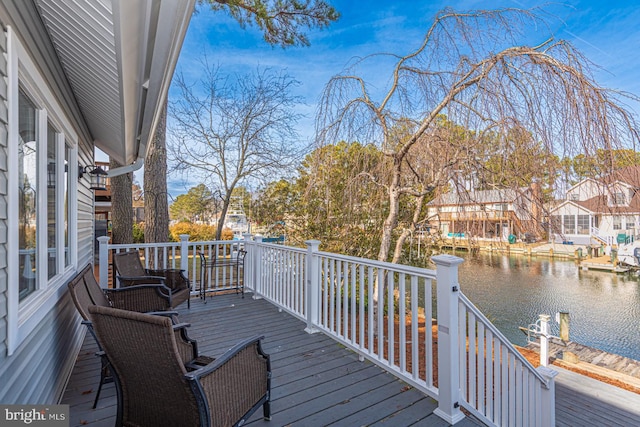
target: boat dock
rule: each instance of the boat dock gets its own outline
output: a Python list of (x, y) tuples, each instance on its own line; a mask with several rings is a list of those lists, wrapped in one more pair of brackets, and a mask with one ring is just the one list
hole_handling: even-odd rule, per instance
[(612, 262), (610, 255), (595, 256), (591, 256), (588, 245), (580, 245), (553, 243), (537, 243), (529, 244), (520, 242), (513, 244), (502, 242), (481, 240), (469, 242), (468, 239), (461, 240), (451, 239), (445, 239), (444, 241), (435, 246), (441, 251), (456, 250), (463, 250), (485, 252), (493, 252), (507, 254), (515, 254), (529, 256), (566, 259), (572, 259), (577, 261), (582, 270), (592, 270), (607, 271), (617, 273), (625, 273), (637, 270), (637, 268), (622, 265)]
[[(571, 341), (565, 342), (556, 337), (549, 338), (549, 358), (556, 365), (580, 372), (584, 372), (599, 377), (608, 378), (624, 384), (635, 389), (640, 393), (640, 361), (626, 357), (610, 353)], [(539, 341), (533, 341), (525, 347), (539, 353)]]

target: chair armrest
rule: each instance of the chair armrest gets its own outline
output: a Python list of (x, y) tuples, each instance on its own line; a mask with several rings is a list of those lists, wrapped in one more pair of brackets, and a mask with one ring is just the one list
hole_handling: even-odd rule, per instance
[(114, 308), (116, 308), (144, 313), (155, 311), (165, 311), (171, 307), (171, 290), (165, 286), (160, 284), (146, 284), (114, 289), (108, 289), (104, 292)]
[(147, 273), (153, 276), (163, 276), (165, 279), (165, 284), (173, 290), (181, 290), (189, 287), (190, 283), (189, 279), (184, 275), (184, 270), (178, 269), (155, 269), (157, 270), (146, 269)]
[[(227, 425), (240, 425), (261, 405), (269, 400), (271, 375), (270, 358), (261, 350), (261, 341), (264, 337), (256, 336), (239, 343), (218, 358), (211, 364), (186, 374), (185, 378), (190, 384), (197, 400), (201, 400), (206, 409), (201, 414), (201, 418), (209, 416), (215, 417), (214, 424)], [(243, 406), (237, 402), (243, 402)]]
[(119, 276), (118, 274), (117, 278), (120, 283), (121, 287), (128, 287), (137, 285), (148, 284), (160, 284), (165, 285), (166, 279), (164, 276)]
[(178, 316), (179, 313), (176, 311), (173, 310), (169, 311), (161, 311), (149, 312), (145, 314), (150, 314), (154, 315), (172, 317), (173, 319), (173, 316)]
[(184, 323), (179, 323), (172, 325), (174, 331), (179, 329), (186, 328), (190, 327), (191, 325), (190, 323), (182, 322)]

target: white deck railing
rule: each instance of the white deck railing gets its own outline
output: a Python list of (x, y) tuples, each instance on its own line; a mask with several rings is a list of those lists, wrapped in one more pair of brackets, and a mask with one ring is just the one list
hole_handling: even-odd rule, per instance
[(263, 298), (306, 322), (308, 333), (322, 332), (437, 400), (439, 405), (435, 413), (452, 425), (463, 419), (462, 406), (488, 425), (508, 425), (539, 426), (555, 425), (555, 372), (545, 367), (534, 368), (460, 291), (458, 283), (458, 266), (463, 260), (455, 256), (441, 255), (431, 258), (438, 268), (430, 270), (319, 251), (319, 241), (307, 241), (307, 250), (262, 242), (260, 237), (243, 241), (188, 242), (188, 236), (182, 236), (182, 242), (169, 244), (133, 245), (110, 245), (102, 240), (100, 255), (101, 284), (106, 285), (109, 249), (122, 250), (133, 248), (145, 251), (145, 259), (163, 259), (166, 267), (186, 269), (193, 284), (200, 277), (194, 257), (200, 251), (230, 254), (241, 246), (247, 250), (244, 283), (254, 294), (254, 298)]

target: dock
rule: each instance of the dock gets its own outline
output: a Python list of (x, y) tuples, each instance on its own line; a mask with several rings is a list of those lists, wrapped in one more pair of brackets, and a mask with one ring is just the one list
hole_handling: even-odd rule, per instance
[(586, 259), (580, 262), (580, 268), (583, 270), (592, 270), (609, 271), (617, 273), (624, 273), (629, 272), (633, 270), (632, 268), (626, 266), (622, 266), (616, 263), (612, 263), (610, 256), (603, 256), (599, 257), (595, 257)]
[[(582, 371), (598, 376), (612, 379), (628, 385), (633, 388), (637, 389), (640, 394), (640, 361), (623, 356), (614, 354), (578, 343), (571, 341), (565, 342), (556, 337), (549, 338), (549, 356), (550, 360), (554, 360), (555, 365), (562, 366), (577, 371)], [(539, 353), (539, 341), (528, 343), (527, 348)]]
[(610, 255), (594, 256), (589, 256), (589, 249), (588, 245), (579, 245), (555, 243), (524, 243), (520, 242), (512, 244), (502, 241), (481, 240), (481, 239), (470, 241), (467, 239), (444, 239), (440, 242), (432, 246), (436, 248), (440, 251), (445, 251), (466, 250), (470, 252), (491, 252), (505, 254), (514, 254), (535, 257), (554, 258), (577, 261), (581, 270), (590, 270), (607, 271), (615, 273), (625, 273), (636, 271), (637, 268), (621, 265), (616, 262), (612, 262)]

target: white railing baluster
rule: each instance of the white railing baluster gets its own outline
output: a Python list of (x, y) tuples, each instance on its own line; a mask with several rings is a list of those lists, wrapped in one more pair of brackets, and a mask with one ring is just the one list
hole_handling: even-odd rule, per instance
[(351, 298), (350, 317), (351, 324), (350, 335), (350, 340), (352, 345), (356, 345), (356, 338), (358, 335), (356, 329), (357, 310), (356, 303), (356, 265), (355, 263), (351, 263), (350, 276), (351, 274), (351, 289), (350, 293)]
[(424, 341), (426, 357), (424, 361), (426, 376), (426, 383), (428, 387), (434, 387), (433, 352), (433, 314), (432, 279), (424, 279), (425, 282), (424, 287), (424, 302), (425, 324), (425, 339)]
[[(468, 374), (467, 376), (468, 392), (467, 399), (474, 407), (478, 408), (476, 399), (477, 391), (477, 381), (476, 370), (477, 366), (476, 341), (476, 322), (474, 313), (468, 313), (468, 348), (467, 352), (468, 356), (467, 369)], [(465, 336), (464, 335), (461, 330), (461, 336)]]
[(405, 273), (400, 273), (398, 282), (399, 304), (398, 314), (399, 322), (399, 365), (402, 372), (406, 371), (406, 347), (407, 343), (406, 336), (406, 304), (405, 281)]
[(365, 297), (366, 299), (365, 286), (366, 281), (365, 274), (365, 268), (364, 264), (360, 264), (359, 267), (359, 313), (358, 317), (359, 329), (359, 347), (362, 352), (365, 347), (365, 324), (366, 320), (365, 315)]
[(376, 306), (377, 304), (377, 324), (378, 344), (378, 348), (377, 355), (379, 360), (384, 360), (384, 341), (385, 337), (383, 320), (384, 322), (384, 285), (385, 287), (384, 278), (384, 271), (382, 268), (378, 268), (378, 273), (377, 277), (378, 283), (378, 292)]
[(368, 347), (369, 353), (374, 353), (374, 311), (375, 304), (374, 297), (374, 293), (375, 271), (374, 267), (370, 266), (367, 269), (368, 290), (367, 288), (368, 307), (367, 318), (369, 327), (368, 328)]
[[(417, 381), (419, 377), (419, 369), (421, 362), (419, 358), (419, 352), (420, 348), (419, 341), (419, 316), (418, 293), (418, 277), (412, 275), (410, 281), (410, 297), (411, 299), (410, 303), (411, 309), (411, 352), (412, 378)], [(430, 332), (431, 320), (425, 317), (425, 334)], [(427, 356), (425, 360), (430, 360)]]
[(392, 367), (395, 363), (395, 359), (394, 355), (395, 345), (394, 321), (395, 313), (394, 293), (395, 287), (393, 273), (387, 270), (386, 272), (387, 300), (387, 349), (388, 361)]
[(477, 327), (478, 353), (477, 364), (478, 362), (477, 379), (477, 406), (478, 410), (481, 414), (486, 415), (486, 406), (485, 383), (485, 377), (486, 373), (485, 370), (487, 358), (485, 346), (486, 344), (485, 328), (482, 322), (478, 322)]

